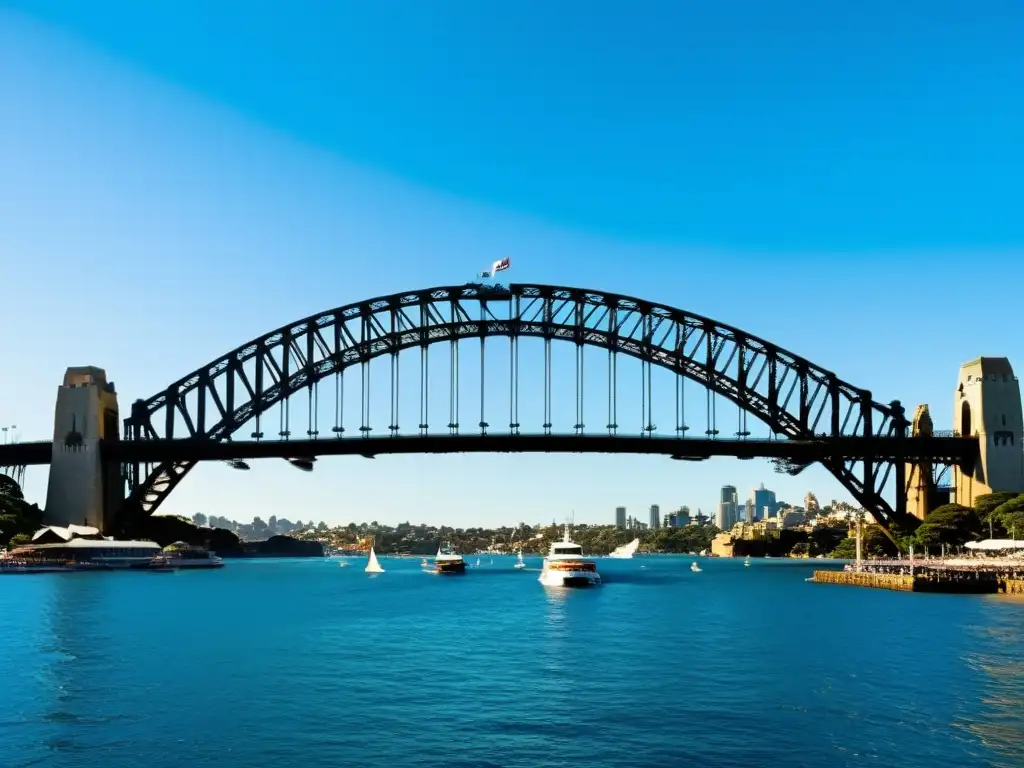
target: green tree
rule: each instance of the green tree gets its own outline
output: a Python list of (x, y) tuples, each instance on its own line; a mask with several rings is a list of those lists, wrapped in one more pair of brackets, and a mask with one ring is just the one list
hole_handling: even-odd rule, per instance
[(1024, 494), (1020, 494), (1008, 500), (994, 509), (991, 513), (992, 518), (1000, 524), (1005, 534), (1015, 537), (1024, 537)]
[(42, 525), (42, 511), (34, 504), (30, 504), (25, 500), (20, 486), (11, 478), (5, 474), (0, 474), (0, 547), (10, 546), (13, 538), (23, 534), (29, 541), (31, 536)]
[(1017, 497), (1019, 494), (1011, 492), (999, 492), (979, 496), (975, 501), (973, 507), (981, 520), (984, 534), (998, 538), (1004, 536), (1006, 531), (1002, 529), (1001, 522), (994, 513), (997, 508)]
[(856, 556), (856, 543), (854, 538), (847, 538), (842, 540), (836, 548), (828, 556), (834, 559), (853, 560)]
[(0, 473), (0, 505), (24, 500), (23, 492), (17, 482), (8, 475)]
[(918, 542), (930, 550), (944, 544), (954, 546), (961, 546), (968, 541), (975, 540), (981, 536), (982, 528), (980, 518), (974, 509), (957, 504), (949, 504), (938, 507), (929, 514), (918, 528), (915, 537)]
[(813, 558), (819, 555), (826, 555), (830, 553), (845, 540), (847, 533), (845, 529), (830, 528), (823, 526), (817, 526), (811, 531), (810, 538), (810, 554)]

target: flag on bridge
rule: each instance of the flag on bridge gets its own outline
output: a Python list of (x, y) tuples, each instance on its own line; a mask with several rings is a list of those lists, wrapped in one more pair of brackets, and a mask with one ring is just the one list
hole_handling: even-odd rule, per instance
[(506, 257), (494, 262), (490, 270), (478, 273), (478, 277), (484, 279), (495, 277), (498, 272), (506, 270), (510, 268), (510, 257)]

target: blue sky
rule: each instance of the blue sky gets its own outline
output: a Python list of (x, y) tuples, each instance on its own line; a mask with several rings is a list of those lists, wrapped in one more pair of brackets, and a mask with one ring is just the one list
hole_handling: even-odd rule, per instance
[[(500, 254), (514, 258), (511, 279), (607, 289), (671, 304), (739, 326), (800, 353), (886, 401), (929, 402), (939, 426), (949, 426), (957, 366), (978, 354), (1005, 355), (1024, 368), (1015, 288), (1024, 282), (1024, 219), (1018, 212), (1024, 168), (1023, 11), (1017, 2), (684, 2), (496, 3), (487, 11), (472, 3), (342, 3), (132, 2), (36, 0), (0, 8), (0, 265), (0, 317), (9, 372), (0, 379), (0, 423), (18, 424), (25, 440), (51, 436), (53, 395), (67, 365), (105, 366), (127, 405), (264, 331), (319, 310), (393, 291), (459, 282)], [(723, 482), (749, 488), (763, 481), (794, 502), (810, 487), (825, 499), (846, 496), (826, 472), (811, 469), (796, 479), (774, 475), (768, 463), (719, 460), (695, 466), (642, 457), (469, 456), (325, 461), (309, 476), (272, 461), (245, 475), (211, 465), (193, 472), (164, 509), (224, 514), (467, 523), (549, 519), (610, 520), (615, 505), (712, 508)], [(31, 470), (27, 491), (42, 503), (46, 472)]]

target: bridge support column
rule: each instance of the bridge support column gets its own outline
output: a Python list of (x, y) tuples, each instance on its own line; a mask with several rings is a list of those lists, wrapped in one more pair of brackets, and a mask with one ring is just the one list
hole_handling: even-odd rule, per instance
[[(897, 494), (906, 498), (906, 512), (923, 521), (933, 507), (936, 493), (934, 485), (932, 462), (923, 461), (919, 463), (910, 463), (905, 465), (905, 484), (898, 485)], [(917, 405), (912, 424), (912, 437), (933, 437), (933, 425), (928, 404)]]
[(117, 396), (112, 382), (107, 382), (105, 371), (95, 366), (67, 368), (63, 383), (58, 389), (55, 412), (52, 454), (43, 522), (49, 525), (89, 525), (104, 531), (109, 522), (108, 516), (124, 499), (124, 489), (118, 464), (104, 465), (101, 454), (101, 441), (119, 439), (119, 421)]
[(976, 436), (979, 442), (979, 457), (972, 471), (964, 471), (958, 467), (954, 468), (954, 489), (956, 503), (970, 506), (981, 495), (996, 492), (1024, 492), (1024, 454), (1021, 449), (1024, 438), (1024, 424), (1019, 383), (1008, 359), (1000, 357), (981, 357), (961, 366), (958, 383), (954, 398), (954, 429), (964, 436)]

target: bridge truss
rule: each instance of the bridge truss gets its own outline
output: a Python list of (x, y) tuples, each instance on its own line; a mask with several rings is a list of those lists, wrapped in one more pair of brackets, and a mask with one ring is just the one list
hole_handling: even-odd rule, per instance
[[(554, 404), (575, 402), (572, 436), (596, 435), (686, 443), (753, 440), (747, 417), (768, 426), (770, 440), (791, 441), (794, 449), (774, 451), (782, 469), (794, 474), (819, 459), (860, 504), (884, 525), (904, 515), (905, 453), (883, 447), (907, 438), (908, 423), (899, 401), (886, 404), (801, 357), (739, 329), (671, 307), (605, 292), (541, 285), (492, 286), (469, 284), (396, 294), (344, 306), (300, 320), (255, 339), (182, 378), (149, 399), (134, 402), (123, 436), (144, 451), (140, 441), (163, 443), (184, 437), (192, 445), (230, 442), (249, 423), (252, 442), (291, 441), (297, 421), (307, 428), (295, 434), (296, 455), (362, 452), (354, 448), (328, 448), (331, 441), (379, 443), (379, 438), (496, 437), (493, 450), (516, 450), (509, 438), (556, 435)], [(126, 466), (129, 500), (147, 514), (156, 510), (199, 460), (184, 453), (146, 465), (136, 460)], [(674, 419), (670, 429), (659, 428), (655, 415), (654, 383), (667, 370), (675, 403), (663, 411)], [(847, 439), (847, 450), (819, 455), (797, 450), (797, 443)], [(565, 342), (574, 350), (573, 375), (552, 361), (552, 342)], [(696, 384), (703, 435), (690, 434), (695, 401), (686, 395), (687, 382)], [(734, 408), (737, 425), (729, 438), (717, 413), (724, 403)], [(641, 419), (632, 429), (619, 425), (630, 400)], [(520, 403), (538, 409), (539, 423), (520, 424)], [(593, 382), (599, 380), (599, 427), (586, 426), (587, 417), (595, 414)], [(474, 366), (472, 391), (468, 393), (460, 355)], [(640, 369), (626, 384), (619, 362), (627, 360)], [(884, 498), (884, 489), (892, 479), (897, 487), (895, 508)], [(320, 430), (326, 405), (334, 417), (330, 429)], [(525, 363), (525, 348), (538, 345), (539, 358)], [(268, 438), (264, 431), (276, 412), (278, 429)], [(375, 429), (370, 422), (387, 413), (388, 427)], [(417, 414), (416, 426), (403, 432), (399, 423)], [(388, 395), (390, 407), (382, 412), (377, 398)], [(602, 377), (587, 378), (598, 359)], [(388, 384), (380, 385), (380, 367), (387, 368)], [(439, 382), (436, 357), (445, 363)]]

